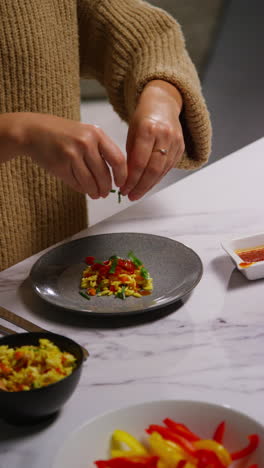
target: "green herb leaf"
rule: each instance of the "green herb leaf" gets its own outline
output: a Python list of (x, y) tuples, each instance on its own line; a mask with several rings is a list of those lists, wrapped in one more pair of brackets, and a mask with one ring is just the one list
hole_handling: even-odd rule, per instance
[(110, 193), (116, 193), (117, 192), (118, 194), (118, 203), (121, 203), (121, 198), (122, 196), (120, 190), (118, 192), (116, 191), (118, 190), (112, 189), (111, 188)]
[(143, 265), (143, 262), (136, 257), (133, 252), (134, 251), (130, 251), (127, 256), (128, 256), (128, 257), (136, 266), (140, 266)]
[(79, 291), (79, 294), (83, 297), (89, 300), (90, 300), (90, 296), (89, 296), (85, 293), (83, 291)]
[(109, 270), (110, 275), (111, 274), (115, 273), (116, 268), (118, 261), (118, 257), (114, 257), (112, 260), (112, 262), (111, 266)]
[(150, 276), (148, 270), (144, 267), (143, 266), (140, 270), (140, 274), (144, 279), (148, 279)]
[(100, 282), (96, 290), (96, 294), (99, 294), (97, 293), (101, 292), (102, 287), (103, 283), (101, 282)]
[(94, 264), (98, 264), (103, 265), (103, 261), (102, 261), (95, 259), (94, 262), (93, 266)]
[(125, 290), (126, 286), (122, 286), (121, 291), (116, 294), (116, 298), (117, 297), (123, 300), (126, 298), (125, 294)]

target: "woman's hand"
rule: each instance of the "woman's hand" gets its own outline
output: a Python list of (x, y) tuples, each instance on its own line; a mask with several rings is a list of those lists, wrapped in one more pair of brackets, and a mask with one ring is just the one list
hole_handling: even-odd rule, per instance
[(101, 129), (93, 125), (84, 124), (47, 114), (27, 113), (11, 113), (0, 115), (0, 149), (5, 156), (2, 160), (7, 160), (20, 154), (28, 155), (39, 165), (62, 180), (78, 192), (86, 193), (92, 198), (106, 197), (110, 192), (112, 185), (111, 167), (115, 183), (119, 187), (123, 185), (127, 177), (127, 167), (126, 160), (120, 149), (113, 142)]
[(133, 201), (140, 198), (164, 177), (167, 172), (174, 167), (180, 159), (184, 151), (184, 142), (181, 125), (179, 119), (182, 106), (182, 99), (178, 90), (172, 85), (164, 81), (156, 80), (148, 83), (143, 90), (130, 123), (127, 140), (127, 152), (128, 174), (127, 180), (120, 190), (123, 195), (128, 195), (129, 199)]

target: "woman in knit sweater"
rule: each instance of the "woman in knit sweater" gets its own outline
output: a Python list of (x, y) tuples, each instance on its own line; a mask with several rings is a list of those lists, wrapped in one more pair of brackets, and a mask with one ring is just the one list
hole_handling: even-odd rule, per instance
[[(133, 200), (139, 199), (173, 167), (193, 170), (207, 161), (210, 151), (211, 131), (209, 118), (197, 75), (186, 51), (180, 27), (175, 20), (166, 13), (140, 0), (53, 0), (13, 2), (0, 0), (0, 220), (0, 270), (5, 268), (85, 228), (87, 224), (85, 193), (94, 199), (108, 195), (112, 185), (111, 168), (116, 185), (120, 187), (121, 193)], [(102, 130), (92, 125), (79, 123), (80, 96), (79, 89), (79, 77), (95, 77), (104, 85), (114, 109), (129, 125), (127, 141), (127, 158)]]

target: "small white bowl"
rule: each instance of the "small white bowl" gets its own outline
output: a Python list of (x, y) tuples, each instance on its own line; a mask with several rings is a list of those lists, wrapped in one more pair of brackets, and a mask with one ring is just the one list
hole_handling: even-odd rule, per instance
[(264, 278), (264, 261), (259, 261), (255, 263), (251, 264), (247, 267), (241, 267), (239, 263), (243, 263), (243, 261), (235, 251), (239, 249), (245, 249), (254, 248), (260, 246), (264, 246), (264, 233), (261, 233), (253, 235), (239, 238), (235, 239), (227, 240), (221, 243), (221, 245), (226, 252), (231, 258), (233, 262), (237, 268), (247, 279), (252, 280)]
[(260, 444), (256, 451), (250, 456), (237, 462), (233, 462), (230, 468), (237, 468), (248, 467), (254, 463), (259, 463), (259, 468), (263, 467), (264, 453), (264, 427), (258, 422), (244, 414), (234, 410), (227, 406), (197, 401), (173, 400), (161, 400), (157, 401), (147, 402), (109, 412), (89, 421), (71, 435), (63, 444), (53, 464), (53, 468), (95, 468), (94, 461), (100, 459), (108, 459), (111, 436), (114, 430), (120, 429), (130, 433), (142, 442), (148, 438), (145, 429), (151, 424), (162, 424), (163, 419), (169, 417), (188, 426), (202, 438), (211, 438), (218, 424), (222, 421), (226, 421), (226, 431), (223, 442), (228, 451), (236, 451), (248, 445), (248, 435), (256, 433), (260, 436)]

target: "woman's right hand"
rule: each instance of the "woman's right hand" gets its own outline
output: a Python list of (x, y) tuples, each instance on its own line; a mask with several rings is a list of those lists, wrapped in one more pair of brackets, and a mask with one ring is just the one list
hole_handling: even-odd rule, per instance
[(22, 154), (30, 156), (37, 164), (62, 180), (76, 191), (88, 194), (92, 198), (107, 197), (112, 187), (112, 181), (111, 168), (116, 186), (120, 187), (125, 183), (127, 176), (127, 166), (125, 157), (115, 143), (97, 126), (82, 123), (47, 114), (29, 113), (12, 113), (0, 115), (0, 149), (3, 161)]

